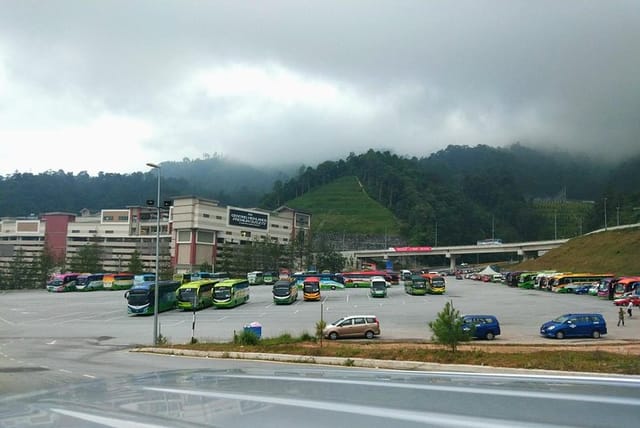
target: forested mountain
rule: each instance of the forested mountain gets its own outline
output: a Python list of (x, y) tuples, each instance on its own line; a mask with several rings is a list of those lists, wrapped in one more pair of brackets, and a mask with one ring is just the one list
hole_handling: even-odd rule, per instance
[[(300, 166), (295, 174), (283, 168), (258, 168), (229, 161), (217, 155), (162, 163), (162, 200), (187, 193), (217, 200), (224, 204), (251, 207), (275, 208), (341, 177), (356, 176), (368, 195), (395, 215), (400, 225), (399, 236), (414, 244), (466, 244), (492, 236), (509, 241), (568, 237), (604, 226), (605, 208), (609, 226), (640, 221), (640, 156), (630, 157), (621, 164), (613, 165), (560, 151), (546, 152), (516, 144), (506, 148), (451, 146), (424, 158), (406, 157), (386, 151), (382, 152), (373, 150), (336, 161), (326, 161), (314, 167)], [(83, 207), (92, 210), (144, 204), (147, 199), (155, 199), (157, 181), (154, 171), (129, 174), (101, 173), (94, 177), (82, 172), (76, 175), (59, 170), (40, 174), (18, 173), (0, 178), (0, 216), (24, 216), (54, 211), (79, 212)], [(593, 202), (585, 206), (567, 208), (566, 200), (587, 200)]]
[[(147, 199), (155, 199), (157, 190), (157, 177), (154, 172), (126, 174), (100, 173), (95, 177), (83, 172), (76, 175), (60, 170), (37, 174), (17, 172), (11, 175), (0, 178), (0, 217), (37, 215), (45, 212), (60, 211), (77, 213), (84, 208), (95, 210), (106, 208), (118, 208), (133, 205), (144, 205)], [(204, 159), (184, 159), (180, 162), (164, 162), (160, 164), (162, 169), (161, 184), (161, 200), (167, 200), (173, 196), (191, 194), (206, 198), (219, 200), (223, 204), (252, 207), (257, 205), (265, 193), (271, 188), (274, 181), (286, 177), (286, 173), (273, 169), (261, 169), (225, 160), (220, 157), (205, 155)]]
[[(392, 211), (402, 223), (402, 235), (413, 244), (467, 244), (479, 239), (494, 237), (510, 241), (544, 239), (573, 236), (603, 226), (604, 198), (608, 200), (609, 225), (615, 225), (619, 217), (622, 223), (637, 221), (632, 207), (640, 205), (638, 194), (618, 192), (616, 176), (612, 174), (616, 166), (561, 152), (548, 152), (536, 151), (517, 144), (506, 148), (451, 146), (426, 158), (409, 158), (386, 152), (369, 151), (360, 155), (351, 154), (346, 160), (324, 162), (315, 168), (300, 169), (298, 176), (285, 182), (277, 181), (272, 192), (264, 197), (263, 205), (273, 207), (299, 196), (338, 177), (353, 175), (359, 179), (370, 196)], [(567, 225), (558, 234), (558, 214), (565, 215), (563, 203), (566, 199), (591, 200), (593, 207), (583, 211), (567, 233)], [(551, 210), (547, 205), (541, 210), (539, 201), (551, 201), (557, 204)]]

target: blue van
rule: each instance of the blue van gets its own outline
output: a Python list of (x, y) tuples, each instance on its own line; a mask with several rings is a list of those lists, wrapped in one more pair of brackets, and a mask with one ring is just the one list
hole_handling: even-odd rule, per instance
[(547, 337), (561, 339), (568, 337), (588, 337), (599, 338), (603, 335), (607, 334), (607, 329), (605, 319), (601, 314), (595, 313), (583, 313), (581, 314), (565, 314), (553, 320), (544, 323), (540, 328), (540, 334)]
[(464, 331), (472, 331), (473, 338), (482, 339), (493, 340), (496, 336), (501, 334), (500, 325), (498, 319), (492, 315), (463, 315), (462, 318), (463, 323), (462, 327)]

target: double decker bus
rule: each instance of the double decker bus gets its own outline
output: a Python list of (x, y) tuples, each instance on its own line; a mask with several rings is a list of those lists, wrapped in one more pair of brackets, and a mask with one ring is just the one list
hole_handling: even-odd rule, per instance
[(308, 301), (318, 301), (321, 299), (320, 284), (320, 277), (309, 277), (304, 279), (303, 284), (303, 300)]
[(298, 288), (295, 280), (291, 279), (281, 279), (276, 282), (273, 286), (272, 292), (273, 296), (273, 300), (275, 304), (291, 304), (297, 300), (298, 294)]
[[(148, 315), (154, 313), (155, 293), (155, 280), (151, 281), (145, 281), (135, 285), (125, 292), (125, 297), (127, 300), (127, 313), (133, 315)], [(177, 281), (158, 281), (158, 312), (170, 310), (175, 308), (177, 303), (176, 290), (182, 285)]]
[(427, 293), (432, 294), (445, 294), (445, 279), (442, 275), (433, 273), (428, 273), (426, 274), (422, 274), (422, 277), (425, 278), (426, 282)]
[(249, 282), (245, 279), (227, 279), (215, 284), (213, 294), (213, 305), (217, 308), (231, 308), (243, 304), (248, 301), (250, 296), (249, 291)]
[(211, 306), (213, 303), (213, 287), (220, 280), (214, 279), (201, 279), (203, 280), (191, 281), (180, 285), (180, 287), (176, 290), (177, 304), (177, 308), (184, 310), (199, 310)]

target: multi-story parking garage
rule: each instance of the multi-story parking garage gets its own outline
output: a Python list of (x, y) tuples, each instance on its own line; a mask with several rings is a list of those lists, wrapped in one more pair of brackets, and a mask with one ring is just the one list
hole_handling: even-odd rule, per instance
[(58, 260), (69, 260), (84, 246), (94, 242), (101, 247), (101, 261), (105, 271), (119, 271), (126, 268), (134, 251), (138, 252), (144, 265), (152, 271), (155, 264), (155, 241), (159, 224), (160, 249), (159, 253), (164, 263), (171, 262), (176, 271), (190, 271), (205, 263), (215, 266), (221, 244), (241, 245), (256, 240), (267, 239), (279, 244), (287, 244), (301, 233), (308, 235), (311, 222), (310, 214), (285, 207), (270, 211), (253, 208), (248, 209), (221, 205), (217, 201), (191, 196), (181, 196), (173, 199), (173, 205), (167, 209), (143, 206), (132, 206), (116, 209), (103, 209), (98, 212), (83, 210), (78, 214), (59, 212), (54, 212), (18, 218), (0, 218), (0, 265), (4, 268), (20, 253), (28, 262), (38, 257), (46, 245)]

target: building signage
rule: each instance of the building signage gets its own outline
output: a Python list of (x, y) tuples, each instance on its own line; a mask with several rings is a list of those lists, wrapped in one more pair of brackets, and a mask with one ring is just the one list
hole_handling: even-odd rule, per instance
[(245, 227), (266, 230), (268, 229), (268, 214), (232, 208), (228, 208), (228, 222), (229, 226)]

